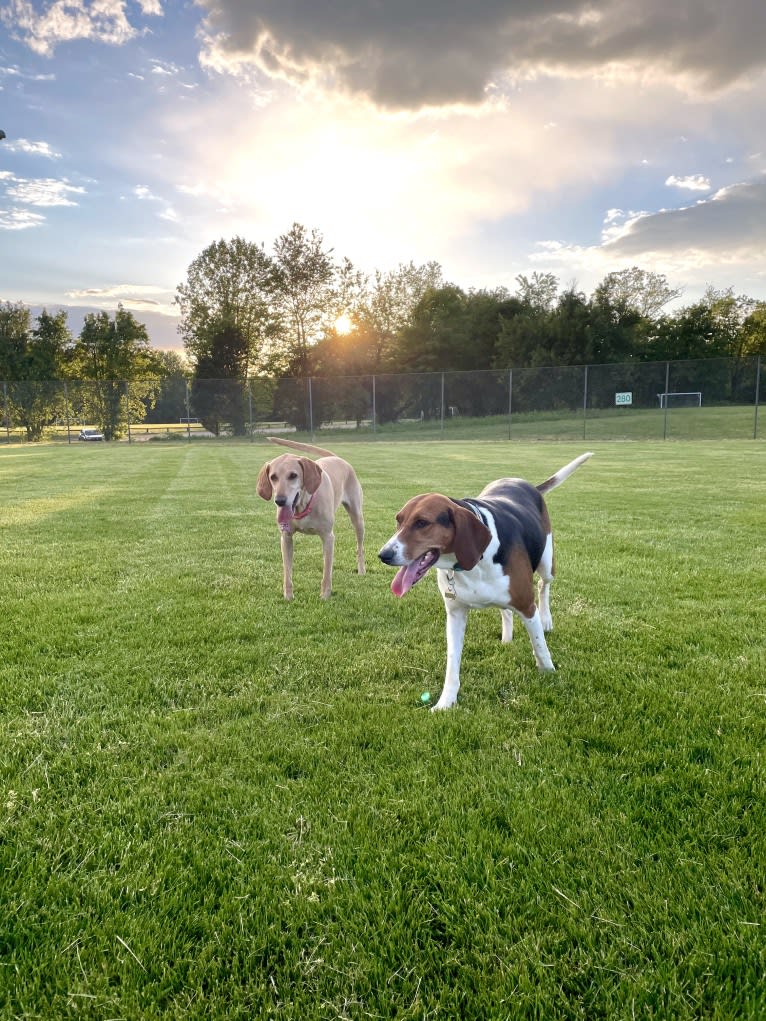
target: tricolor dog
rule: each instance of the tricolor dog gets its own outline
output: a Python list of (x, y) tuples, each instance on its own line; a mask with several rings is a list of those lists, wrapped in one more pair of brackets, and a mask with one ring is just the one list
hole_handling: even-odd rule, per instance
[[(447, 709), (456, 703), (460, 682), (460, 667), (468, 610), (497, 606), (502, 610), (502, 642), (512, 640), (514, 613), (520, 616), (529, 635), (538, 669), (550, 671), (555, 669), (543, 634), (553, 628), (550, 606), (550, 586), (554, 576), (554, 550), (550, 519), (543, 495), (561, 484), (593, 454), (582, 454), (537, 487), (519, 478), (505, 478), (489, 483), (477, 498), (453, 499), (433, 492), (411, 498), (396, 516), (398, 530), (378, 553), (382, 562), (400, 568), (391, 584), (392, 593), (401, 598), (434, 566), (437, 570), (437, 581), (446, 607), (447, 657), (445, 683), (435, 709)], [(536, 603), (533, 573), (539, 574), (539, 608)]]
[(257, 483), (257, 492), (265, 500), (274, 502), (277, 508), (276, 520), (280, 530), (283, 565), (283, 593), (285, 599), (292, 600), (293, 533), (298, 532), (320, 535), (323, 546), (323, 571), (320, 594), (325, 599), (331, 595), (334, 548), (334, 522), (338, 507), (342, 504), (348, 513), (356, 533), (358, 574), (365, 574), (363, 503), (362, 488), (352, 466), (326, 449), (307, 444), (270, 436), (270, 442), (320, 456), (318, 460), (292, 454), (282, 454), (262, 466)]

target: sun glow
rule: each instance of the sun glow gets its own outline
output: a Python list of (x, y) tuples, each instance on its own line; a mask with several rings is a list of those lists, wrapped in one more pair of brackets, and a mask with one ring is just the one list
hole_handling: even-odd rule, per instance
[(347, 313), (342, 313), (336, 320), (334, 326), (336, 333), (340, 335), (347, 335), (352, 332), (354, 325), (350, 317)]

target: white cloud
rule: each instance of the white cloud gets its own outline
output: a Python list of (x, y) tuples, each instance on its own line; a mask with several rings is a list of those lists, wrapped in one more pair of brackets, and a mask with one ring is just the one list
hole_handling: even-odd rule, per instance
[(61, 159), (61, 153), (53, 150), (47, 142), (26, 140), (25, 138), (19, 138), (14, 140), (6, 140), (4, 144), (4, 150), (12, 152), (19, 152), (31, 155), (39, 155), (54, 160)]
[(0, 209), (0, 230), (15, 231), (28, 229), (41, 226), (45, 223), (45, 217), (30, 210), (18, 208)]
[(118, 303), (127, 309), (138, 311), (149, 310), (164, 316), (178, 317), (178, 309), (167, 289), (158, 286), (137, 284), (116, 284), (106, 287), (93, 287), (66, 291), (66, 297), (75, 301), (86, 303), (88, 306), (100, 309), (113, 309)]
[(671, 174), (665, 181), (666, 186), (693, 191), (702, 191), (706, 192), (711, 190), (711, 183), (709, 179), (702, 175), (699, 174), (680, 177)]
[(146, 201), (158, 203), (162, 203), (165, 207), (157, 214), (160, 219), (173, 223), (177, 223), (180, 219), (176, 211), (159, 196), (155, 194), (145, 185), (138, 185), (133, 188), (133, 192), (136, 198), (140, 201)]
[(134, 194), (140, 201), (160, 201), (159, 196), (154, 195), (148, 187), (144, 185), (136, 185), (133, 189)]
[(149, 62), (152, 64), (151, 71), (152, 75), (169, 76), (169, 77), (178, 75), (182, 70), (174, 64), (154, 59)]
[(722, 189), (713, 195), (685, 208), (613, 216), (616, 211), (610, 210), (600, 245), (584, 246), (552, 241), (541, 243), (530, 257), (537, 266), (559, 273), (572, 275), (591, 288), (608, 272), (633, 265), (667, 274), (673, 282), (702, 290), (706, 282), (713, 280), (721, 287), (732, 273), (738, 280), (746, 279), (757, 285), (764, 275), (755, 268), (766, 265), (766, 235), (761, 226), (766, 220), (766, 175)]
[[(22, 40), (32, 51), (44, 56), (50, 56), (58, 45), (75, 40), (87, 39), (113, 45), (122, 45), (143, 32), (129, 21), (126, 11), (127, 4), (121, 0), (58, 0), (43, 5), (41, 10), (28, 0), (11, 0), (0, 12), (0, 20), (12, 36)], [(158, 15), (162, 13), (159, 0), (142, 0), (140, 7), (144, 15)]]
[(66, 179), (59, 180), (50, 178), (28, 179), (13, 178), (13, 183), (6, 187), (6, 194), (11, 198), (20, 203), (33, 206), (45, 207), (62, 206), (74, 206), (78, 204), (68, 196), (85, 194), (85, 189), (79, 186), (70, 185)]

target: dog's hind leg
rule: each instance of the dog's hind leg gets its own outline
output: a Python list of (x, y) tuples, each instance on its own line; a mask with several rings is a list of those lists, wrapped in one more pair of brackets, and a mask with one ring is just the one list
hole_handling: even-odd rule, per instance
[(552, 534), (549, 533), (542, 556), (537, 568), (537, 572), (539, 576), (539, 609), (543, 632), (550, 632), (553, 628), (553, 624), (550, 606), (550, 592), (551, 584), (554, 579), (554, 563), (553, 540)]
[(321, 584), (320, 595), (322, 599), (327, 599), (331, 596), (334, 548), (335, 534), (331, 531), (322, 535), (323, 551), (323, 572)]
[(509, 609), (501, 609), (502, 627), (502, 635), (501, 639), (503, 643), (510, 643), (513, 638), (513, 633), (514, 617), (513, 610)]
[(545, 638), (539, 610), (536, 607), (533, 616), (529, 617), (520, 614), (530, 638), (536, 663), (539, 669), (543, 671), (551, 671), (555, 670)]
[(356, 548), (358, 572), (361, 576), (365, 574), (365, 565), (364, 544), (365, 528), (362, 510), (362, 498), (360, 490), (348, 499), (343, 501), (343, 505), (347, 512), (354, 528), (357, 542)]

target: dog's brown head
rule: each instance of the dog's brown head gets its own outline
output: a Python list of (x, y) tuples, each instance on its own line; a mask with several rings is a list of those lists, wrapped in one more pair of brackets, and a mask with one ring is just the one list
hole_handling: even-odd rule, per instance
[(489, 530), (473, 513), (451, 499), (435, 493), (417, 495), (406, 503), (396, 516), (398, 530), (379, 552), (380, 559), (387, 564), (400, 567), (391, 587), (395, 595), (402, 596), (433, 566), (445, 555), (455, 559), (448, 566), (469, 570), (476, 566), (491, 538)]
[(263, 465), (258, 475), (257, 488), (258, 495), (268, 501), (273, 500), (278, 509), (277, 521), (281, 528), (288, 528), (300, 505), (304, 496), (308, 499), (318, 490), (322, 480), (322, 468), (311, 459), (290, 454), (284, 454)]

